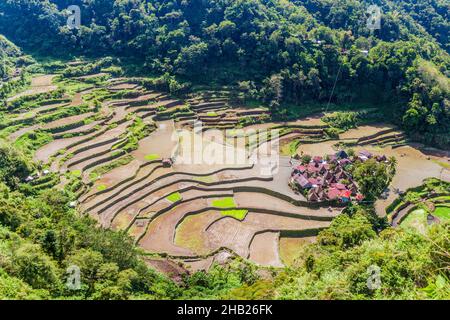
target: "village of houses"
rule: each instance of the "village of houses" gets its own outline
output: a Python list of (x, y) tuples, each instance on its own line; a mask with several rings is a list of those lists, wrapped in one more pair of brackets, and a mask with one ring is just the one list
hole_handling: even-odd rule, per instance
[(289, 184), (294, 191), (304, 194), (308, 201), (314, 202), (337, 201), (343, 203), (354, 201), (361, 202), (365, 198), (359, 191), (357, 183), (354, 181), (349, 169), (354, 163), (374, 158), (379, 162), (387, 162), (386, 156), (375, 156), (367, 151), (361, 151), (356, 155), (351, 157), (345, 151), (341, 150), (335, 154), (324, 157), (318, 156), (311, 157), (307, 156), (302, 156), (303, 162), (291, 160), (293, 167)]

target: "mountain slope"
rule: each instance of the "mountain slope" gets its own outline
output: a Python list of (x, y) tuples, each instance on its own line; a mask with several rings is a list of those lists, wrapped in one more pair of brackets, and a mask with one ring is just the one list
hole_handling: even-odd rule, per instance
[(2, 80), (7, 80), (15, 71), (16, 64), (18, 63), (18, 58), (22, 56), (21, 50), (11, 42), (4, 37), (5, 36), (0, 35), (0, 84)]
[[(344, 0), (340, 1), (322, 0), (293, 1), (275, 0), (161, 1), (129, 0), (125, 1), (7, 0), (0, 3), (0, 31), (21, 45), (47, 55), (114, 55), (126, 57), (123, 63), (136, 62), (147, 73), (168, 73), (190, 82), (230, 84), (245, 80), (254, 82), (260, 92), (251, 99), (262, 100), (273, 107), (273, 114), (282, 118), (291, 111), (283, 105), (302, 104), (308, 101), (323, 103), (331, 102), (339, 104), (356, 103), (375, 104), (388, 110), (390, 117), (416, 137), (428, 143), (436, 143), (443, 147), (448, 146), (449, 120), (449, 92), (431, 81), (424, 81), (418, 67), (422, 59), (431, 63), (437, 74), (449, 77), (450, 58), (447, 52), (449, 32), (448, 2), (432, 0), (418, 2), (410, 0), (378, 2), (383, 12), (380, 30), (371, 31), (367, 27), (369, 1)], [(64, 9), (71, 4), (80, 5), (82, 27), (71, 31), (66, 25), (67, 13)], [(274, 87), (280, 87), (280, 94), (273, 94)], [(278, 86), (270, 79), (280, 81)]]

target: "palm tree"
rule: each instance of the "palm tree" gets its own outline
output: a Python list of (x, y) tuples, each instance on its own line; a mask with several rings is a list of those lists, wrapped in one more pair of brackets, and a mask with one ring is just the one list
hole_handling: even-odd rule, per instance
[(397, 159), (395, 157), (391, 156), (388, 160), (388, 174), (391, 182), (396, 173), (397, 161)]

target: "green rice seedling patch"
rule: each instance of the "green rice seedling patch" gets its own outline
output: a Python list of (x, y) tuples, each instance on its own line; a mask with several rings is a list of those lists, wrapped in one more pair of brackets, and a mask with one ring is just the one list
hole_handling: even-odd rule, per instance
[(246, 216), (248, 212), (248, 210), (240, 209), (236, 209), (232, 210), (226, 210), (221, 212), (222, 215), (226, 216), (230, 216), (238, 220), (243, 220)]
[(107, 186), (105, 184), (101, 184), (97, 186), (97, 190), (99, 191), (103, 191), (106, 190)]
[(235, 208), (236, 206), (234, 199), (235, 198), (229, 197), (225, 197), (227, 198), (217, 199), (212, 201), (212, 206), (218, 208)]
[(178, 192), (174, 192), (176, 193), (173, 193), (166, 197), (167, 200), (173, 203), (177, 202), (182, 200), (182, 197), (180, 193)]
[(144, 157), (146, 159), (144, 160), (151, 161), (157, 160), (161, 158), (159, 154), (149, 154)]
[(450, 207), (446, 206), (437, 206), (434, 212), (433, 211), (433, 215), (441, 219), (450, 220)]

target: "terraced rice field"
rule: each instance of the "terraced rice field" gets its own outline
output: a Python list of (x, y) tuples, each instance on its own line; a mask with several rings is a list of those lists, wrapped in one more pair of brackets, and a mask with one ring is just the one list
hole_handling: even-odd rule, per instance
[(8, 101), (12, 101), (24, 96), (35, 94), (43, 93), (55, 90), (58, 88), (54, 84), (53, 86), (52, 81), (55, 76), (56, 75), (42, 75), (33, 78), (29, 89), (18, 94), (12, 97), (8, 98)]
[(439, 218), (439, 219), (450, 220), (450, 208), (447, 204), (447, 206), (441, 205), (443, 206), (436, 206), (436, 208), (434, 212), (433, 211), (433, 215)]
[(299, 238), (285, 237), (281, 236), (279, 240), (279, 246), (280, 258), (283, 263), (287, 265), (291, 265), (295, 263), (295, 260), (301, 256), (302, 252), (301, 250), (304, 245), (315, 241), (315, 237), (307, 237)]
[(402, 221), (401, 226), (406, 229), (413, 228), (417, 230), (423, 234), (425, 234), (426, 229), (428, 226), (427, 216), (428, 216), (427, 212), (423, 209), (416, 209), (409, 213), (407, 217)]
[[(266, 123), (268, 112), (265, 108), (247, 108), (231, 103), (229, 92), (200, 91), (183, 100), (170, 98), (164, 93), (145, 89), (135, 80), (124, 78), (112, 78), (105, 84), (75, 92), (68, 103), (42, 106), (32, 111), (33, 116), (43, 112), (52, 115), (67, 106), (89, 105), (84, 112), (48, 122), (30, 121), (10, 133), (9, 138), (14, 141), (30, 131), (41, 130), (50, 134), (53, 140), (34, 151), (34, 158), (41, 166), (61, 176), (57, 188), (69, 187), (74, 192), (79, 210), (97, 220), (102, 227), (124, 230), (147, 252), (158, 255), (164, 254), (164, 259), (150, 259), (149, 263), (163, 269), (173, 269), (173, 262), (181, 262), (192, 270), (203, 269), (230, 254), (239, 255), (263, 266), (281, 267), (292, 262), (300, 245), (305, 242), (310, 242), (321, 229), (326, 228), (341, 211), (338, 207), (329, 208), (329, 204), (312, 204), (290, 189), (287, 183), (291, 173), (290, 156), (275, 153), (276, 162), (264, 162), (265, 152), (277, 144), (288, 144), (300, 139), (298, 151), (317, 155), (334, 152), (337, 141), (326, 140), (324, 130), (328, 126), (315, 116), (288, 123)], [(356, 149), (368, 149), (396, 156), (399, 162), (399, 171), (390, 192), (396, 188), (403, 189), (420, 183), (423, 178), (442, 175), (442, 167), (412, 145), (399, 147), (371, 145), (403, 138), (402, 133), (392, 128), (382, 125), (352, 130), (343, 135), (342, 141), (354, 141)], [(229, 162), (191, 163), (184, 161), (183, 154), (190, 147), (187, 143), (190, 138), (197, 139), (217, 156), (224, 158), (233, 153), (244, 159), (244, 163)], [(256, 132), (278, 127), (281, 134), (253, 144), (249, 142)], [(31, 90), (53, 90), (52, 75), (34, 79)], [(110, 96), (95, 107), (90, 96), (100, 90)], [(218, 138), (200, 134), (208, 129), (217, 129), (221, 134)], [(393, 200), (390, 194), (386, 199), (376, 204), (381, 209)], [(166, 166), (162, 161), (167, 158), (175, 159), (173, 166)], [(138, 124), (148, 129), (145, 135), (139, 135)], [(128, 94), (116, 100), (114, 94), (125, 90)], [(195, 120), (204, 122), (201, 130), (194, 126)], [(177, 134), (181, 129), (189, 133), (181, 139)], [(430, 157), (446, 163), (446, 156)], [(75, 79), (82, 83), (93, 76), (87, 76)], [(236, 130), (246, 124), (243, 135)], [(226, 136), (236, 136), (231, 145)], [(286, 233), (296, 234), (296, 237), (284, 237)]]

